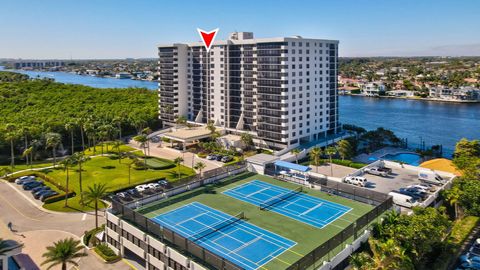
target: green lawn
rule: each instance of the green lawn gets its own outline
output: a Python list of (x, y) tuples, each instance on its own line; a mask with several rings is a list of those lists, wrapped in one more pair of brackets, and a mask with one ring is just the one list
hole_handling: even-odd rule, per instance
[[(161, 170), (135, 170), (132, 165), (131, 174), (131, 183), (128, 182), (128, 164), (130, 161), (128, 158), (122, 159), (121, 164), (117, 158), (106, 156), (94, 157), (82, 165), (82, 181), (83, 191), (86, 191), (88, 186), (92, 186), (95, 183), (105, 183), (111, 192), (160, 178), (166, 178), (169, 182), (174, 182), (178, 179), (177, 172), (180, 171), (180, 177), (192, 176), (196, 173), (190, 168), (180, 165), (179, 170), (177, 167)], [(90, 206), (82, 206), (80, 203), (80, 194), (78, 166), (70, 169), (70, 182), (69, 189), (74, 191), (78, 194), (74, 197), (69, 199), (69, 204), (70, 208), (64, 208), (64, 201), (57, 202), (48, 204), (44, 204), (44, 208), (51, 210), (67, 212), (82, 211), (90, 211), (94, 208)], [(56, 168), (39, 171), (56, 180), (59, 185), (66, 187), (66, 171), (61, 168)], [(17, 175), (28, 175), (28, 172)]]
[(157, 158), (153, 158), (149, 157), (151, 158), (147, 158), (146, 162), (147, 166), (151, 168), (156, 170), (170, 167), (174, 165), (172, 161), (164, 159)]
[[(120, 151), (121, 152), (128, 152), (139, 151), (127, 145), (122, 145), (117, 149), (113, 148), (113, 143), (103, 143), (103, 146), (104, 154), (109, 153), (115, 153), (115, 155), (119, 149)], [(85, 149), (85, 155), (91, 156), (95, 155), (99, 155), (102, 154), (102, 144), (100, 144), (95, 147), (96, 148), (92, 147)], [(107, 152), (107, 148), (108, 146), (108, 150)]]
[(322, 229), (317, 228), (283, 215), (270, 211), (261, 211), (258, 206), (232, 198), (221, 192), (255, 179), (270, 183), (290, 189), (296, 189), (298, 185), (284, 182), (260, 175), (253, 175), (249, 173), (234, 177), (238, 180), (223, 186), (216, 187), (214, 194), (201, 192), (196, 195), (196, 190), (169, 198), (172, 204), (159, 202), (148, 205), (138, 211), (150, 218), (195, 201), (232, 215), (236, 214), (243, 211), (246, 215), (247, 221), (258, 226), (296, 242), (297, 244), (260, 268), (265, 269), (284, 269), (298, 260), (326, 241), (373, 208), (372, 206), (344, 198), (330, 195), (326, 193), (314, 190), (307, 189), (308, 195), (344, 205), (353, 209)]
[[(42, 161), (40, 162), (35, 162), (34, 164), (30, 165), (20, 164), (15, 166), (12, 170), (12, 172), (16, 172), (33, 168), (41, 168), (50, 166), (54, 166), (52, 162), (48, 162)], [(7, 168), (11, 169), (10, 165), (2, 165), (0, 166), (0, 170), (3, 168)]]

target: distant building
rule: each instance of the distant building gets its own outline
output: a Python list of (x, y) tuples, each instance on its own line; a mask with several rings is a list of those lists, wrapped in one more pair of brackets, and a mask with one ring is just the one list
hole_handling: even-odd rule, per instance
[(434, 87), (429, 90), (429, 97), (434, 98), (455, 101), (480, 101), (480, 90), (472, 87), (463, 87), (456, 89), (445, 87)]
[(56, 60), (21, 60), (19, 61), (14, 61), (13, 65), (15, 69), (34, 69), (53, 68), (65, 66), (65, 62), (64, 61)]
[(404, 90), (391, 90), (393, 91), (388, 91), (387, 94), (388, 96), (399, 97), (413, 97), (414, 95), (414, 91)]
[(379, 96), (380, 94), (385, 92), (385, 86), (381, 83), (375, 83), (371, 82), (373, 83), (368, 83), (362, 86), (361, 91), (363, 95), (368, 96)]
[(121, 73), (117, 73), (115, 76), (115, 78), (120, 79), (129, 79), (133, 76), (130, 73), (122, 72)]

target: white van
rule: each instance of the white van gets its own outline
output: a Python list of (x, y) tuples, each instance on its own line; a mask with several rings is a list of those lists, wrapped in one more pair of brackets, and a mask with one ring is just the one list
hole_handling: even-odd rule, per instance
[(415, 199), (413, 197), (395, 192), (389, 192), (388, 195), (393, 197), (393, 202), (398, 205), (401, 206), (408, 207), (406, 208), (411, 208), (419, 205), (419, 202)]
[(433, 171), (419, 171), (418, 174), (418, 178), (420, 181), (424, 181), (430, 183), (441, 185), (445, 183), (445, 180), (439, 175)]
[(363, 187), (365, 187), (367, 183), (367, 179), (363, 177), (357, 176), (347, 176), (346, 178), (345, 176), (344, 182), (349, 184), (356, 185)]

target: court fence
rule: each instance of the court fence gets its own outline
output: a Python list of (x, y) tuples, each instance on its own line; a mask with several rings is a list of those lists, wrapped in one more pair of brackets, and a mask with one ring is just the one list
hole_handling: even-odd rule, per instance
[(322, 191), (331, 194), (339, 196), (348, 198), (353, 200), (372, 205), (378, 205), (382, 203), (388, 199), (390, 195), (379, 192), (336, 181), (329, 180), (325, 178), (321, 178), (313, 176), (311, 176), (307, 181), (290, 177), (285, 177), (276, 173), (274, 169), (265, 169), (265, 174), (274, 178), (278, 180), (295, 183), (303, 185), (310, 185), (318, 188)]
[[(201, 177), (196, 177), (192, 178), (184, 184), (173, 188), (161, 194), (156, 194), (127, 203), (120, 202), (116, 198), (112, 198), (112, 213), (120, 216), (126, 221), (152, 236), (167, 244), (178, 251), (206, 265), (215, 269), (236, 270), (240, 270), (245, 269), (228, 260), (218, 255), (217, 255), (175, 232), (154, 222), (143, 215), (143, 211), (137, 211), (136, 208), (153, 202), (158, 200), (165, 201), (170, 197), (181, 193), (196, 192), (205, 192), (205, 188), (196, 190), (196, 188), (216, 183), (226, 183), (229, 181), (228, 176), (239, 174), (247, 170), (245, 162), (240, 162), (233, 165), (223, 167), (207, 172)], [(149, 247), (144, 247), (146, 253)]]
[(312, 251), (288, 267), (287, 270), (294, 270), (315, 269), (323, 265), (323, 261), (329, 261), (334, 256), (345, 248), (347, 245), (352, 243), (363, 235), (363, 234), (374, 221), (378, 221), (377, 219), (386, 211), (392, 207), (393, 201), (391, 197), (388, 197), (387, 199), (359, 218), (353, 223), (332, 237), (327, 241), (317, 247)]

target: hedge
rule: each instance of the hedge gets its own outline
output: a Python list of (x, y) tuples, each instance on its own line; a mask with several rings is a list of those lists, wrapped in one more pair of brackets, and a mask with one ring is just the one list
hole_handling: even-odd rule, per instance
[[(66, 196), (66, 194), (59, 194), (52, 196), (48, 198), (43, 202), (46, 204), (53, 203), (59, 201), (64, 200)], [(76, 196), (76, 193), (74, 192), (69, 192), (67, 196), (70, 198)]]
[(99, 255), (107, 262), (112, 262), (116, 261), (120, 259), (120, 256), (115, 253), (112, 249), (105, 244), (100, 244), (94, 248), (94, 251)]
[(94, 235), (104, 230), (105, 228), (105, 224), (104, 224), (98, 228), (95, 228), (89, 231), (85, 232), (84, 236), (83, 237), (83, 241), (85, 245), (90, 246), (90, 241)]

